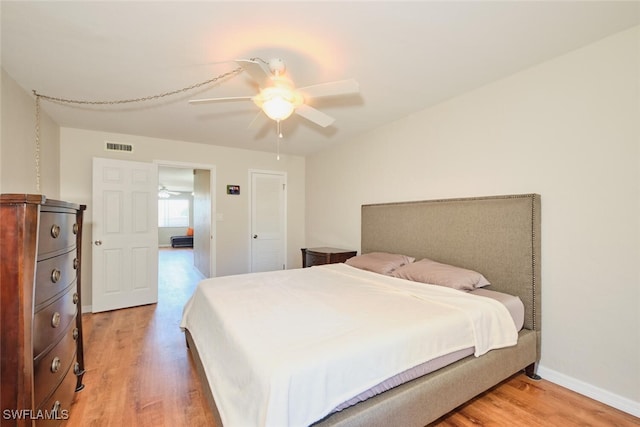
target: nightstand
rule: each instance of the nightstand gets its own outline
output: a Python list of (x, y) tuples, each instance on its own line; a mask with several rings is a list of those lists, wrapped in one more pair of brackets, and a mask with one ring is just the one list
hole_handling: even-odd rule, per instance
[(319, 247), (315, 248), (301, 248), (302, 256), (302, 262), (303, 268), (318, 265), (337, 263), (341, 263), (356, 255), (357, 251), (326, 247)]

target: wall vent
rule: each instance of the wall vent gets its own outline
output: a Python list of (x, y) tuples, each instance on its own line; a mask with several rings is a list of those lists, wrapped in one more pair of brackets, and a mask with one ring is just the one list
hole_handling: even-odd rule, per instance
[(133, 152), (133, 145), (131, 144), (116, 143), (114, 142), (105, 141), (105, 151), (110, 151)]

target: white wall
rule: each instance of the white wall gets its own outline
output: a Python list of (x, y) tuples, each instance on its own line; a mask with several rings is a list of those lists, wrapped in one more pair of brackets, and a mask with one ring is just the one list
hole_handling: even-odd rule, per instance
[(40, 192), (36, 187), (35, 138), (36, 134), (35, 103), (34, 97), (23, 89), (2, 68), (1, 85), (1, 120), (2, 124), (0, 146), (0, 193), (39, 193), (53, 199), (59, 199), (59, 127), (41, 108), (40, 117), (40, 152), (39, 156), (40, 180)]
[[(90, 304), (91, 294), (92, 158), (98, 157), (151, 162), (156, 160), (173, 163), (177, 162), (212, 165), (216, 168), (216, 211), (211, 215), (221, 214), (223, 219), (216, 222), (216, 270), (218, 276), (248, 272), (249, 263), (250, 235), (249, 228), (248, 169), (284, 171), (288, 174), (287, 198), (288, 202), (287, 255), (287, 268), (301, 267), (300, 247), (304, 247), (304, 223), (305, 159), (297, 156), (281, 156), (277, 161), (275, 153), (251, 151), (217, 146), (77, 129), (63, 127), (60, 131), (61, 161), (60, 184), (61, 195), (64, 199), (88, 205), (85, 217), (83, 243), (82, 294), (83, 305)], [(134, 153), (105, 152), (103, 143), (107, 141), (134, 144)], [(240, 196), (226, 194), (226, 184), (241, 185)]]
[(360, 237), (360, 205), (365, 203), (534, 192), (542, 194), (542, 375), (640, 416), (640, 152), (640, 95), (640, 27), (635, 28), (473, 91), (359, 137), (345, 145), (307, 158), (307, 246), (326, 245), (359, 249)]

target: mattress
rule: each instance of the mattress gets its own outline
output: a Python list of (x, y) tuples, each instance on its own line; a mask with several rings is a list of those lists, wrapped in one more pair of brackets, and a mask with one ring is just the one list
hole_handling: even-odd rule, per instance
[(463, 358), (469, 348), (477, 357), (493, 349), (514, 345), (518, 341), (513, 319), (504, 305), (493, 298), (472, 295), (444, 287), (420, 284), (360, 270), (339, 263), (320, 267), (214, 278), (202, 281), (185, 307), (181, 327), (189, 330), (202, 360), (205, 373), (224, 425), (291, 426), (308, 425), (323, 418), (353, 396), (358, 396), (395, 376), (401, 381), (409, 369), (452, 353)]

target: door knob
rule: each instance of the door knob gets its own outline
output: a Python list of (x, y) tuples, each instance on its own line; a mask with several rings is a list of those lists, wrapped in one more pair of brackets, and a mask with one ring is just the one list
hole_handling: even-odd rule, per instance
[(94, 242), (96, 246), (98, 246), (102, 245), (102, 241), (101, 240), (97, 240)]
[(258, 235), (257, 237), (257, 234), (254, 234), (253, 237), (255, 239), (257, 239)]

